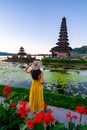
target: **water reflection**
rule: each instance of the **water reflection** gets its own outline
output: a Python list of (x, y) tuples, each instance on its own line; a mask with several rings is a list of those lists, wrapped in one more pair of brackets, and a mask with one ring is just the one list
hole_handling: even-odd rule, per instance
[[(67, 73), (53, 72), (52, 73), (48, 67), (47, 69), (43, 66), (42, 70), (43, 70), (45, 80), (44, 89), (49, 91), (53, 91), (57, 86), (58, 85), (58, 81), (61, 79), (63, 82), (63, 84), (66, 80), (67, 78), (67, 88), (68, 88), (66, 92), (65, 93), (65, 94), (72, 95), (72, 94), (75, 95), (81, 95), (85, 97), (87, 94), (87, 70), (67, 70)], [(25, 62), (24, 64), (15, 63), (11, 63), (2, 61), (0, 61), (0, 84), (7, 85), (22, 87), (30, 87), (31, 83), (31, 76), (28, 74), (24, 72), (24, 67), (26, 66)]]

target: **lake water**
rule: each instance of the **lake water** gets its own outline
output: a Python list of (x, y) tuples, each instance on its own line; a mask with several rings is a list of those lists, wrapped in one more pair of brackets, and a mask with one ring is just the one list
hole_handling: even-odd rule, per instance
[[(65, 73), (53, 72), (51, 72), (50, 69), (49, 69), (44, 66), (42, 67), (44, 68), (40, 68), (43, 70), (45, 82), (44, 87), (44, 89), (50, 91), (55, 88), (58, 84), (58, 81), (61, 80), (63, 81), (67, 79), (67, 84), (68, 82), (67, 86), (68, 90), (67, 88), (66, 94), (70, 95), (74, 94), (72, 95), (80, 95), (84, 97), (86, 97), (87, 93), (87, 70), (67, 70), (67, 73), (63, 74)], [(24, 68), (26, 65), (27, 64), (16, 63), (12, 63), (8, 62), (0, 61), (0, 84), (13, 86), (20, 87), (28, 87), (26, 88), (30, 87), (31, 83), (31, 76), (28, 74), (24, 72)]]

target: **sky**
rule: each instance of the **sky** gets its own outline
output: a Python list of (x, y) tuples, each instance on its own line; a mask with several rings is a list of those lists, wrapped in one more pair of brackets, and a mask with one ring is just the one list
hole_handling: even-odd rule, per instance
[(87, 0), (0, 0), (0, 52), (18, 53), (21, 46), (24, 47), (25, 52), (31, 54), (50, 54), (50, 52), (51, 48), (56, 46), (56, 44), (58, 41), (61, 23), (63, 17), (66, 17), (67, 29), (69, 42), (69, 46), (73, 48), (85, 46), (87, 46)]

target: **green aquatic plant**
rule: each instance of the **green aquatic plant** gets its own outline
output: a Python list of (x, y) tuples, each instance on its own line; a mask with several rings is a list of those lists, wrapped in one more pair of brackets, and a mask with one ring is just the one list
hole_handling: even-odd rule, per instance
[(63, 76), (58, 78), (57, 83), (57, 87), (58, 93), (64, 93), (65, 92), (67, 88), (68, 79), (64, 74)]
[(68, 78), (64, 75), (57, 77), (56, 84), (57, 86), (52, 88), (52, 91), (55, 92), (62, 93), (63, 94), (67, 89)]

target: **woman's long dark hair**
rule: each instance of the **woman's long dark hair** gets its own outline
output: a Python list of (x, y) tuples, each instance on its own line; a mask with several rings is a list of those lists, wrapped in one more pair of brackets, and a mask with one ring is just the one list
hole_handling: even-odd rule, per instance
[(31, 75), (34, 80), (38, 80), (39, 76), (41, 72), (41, 70), (39, 69), (37, 70), (33, 70), (31, 71)]

